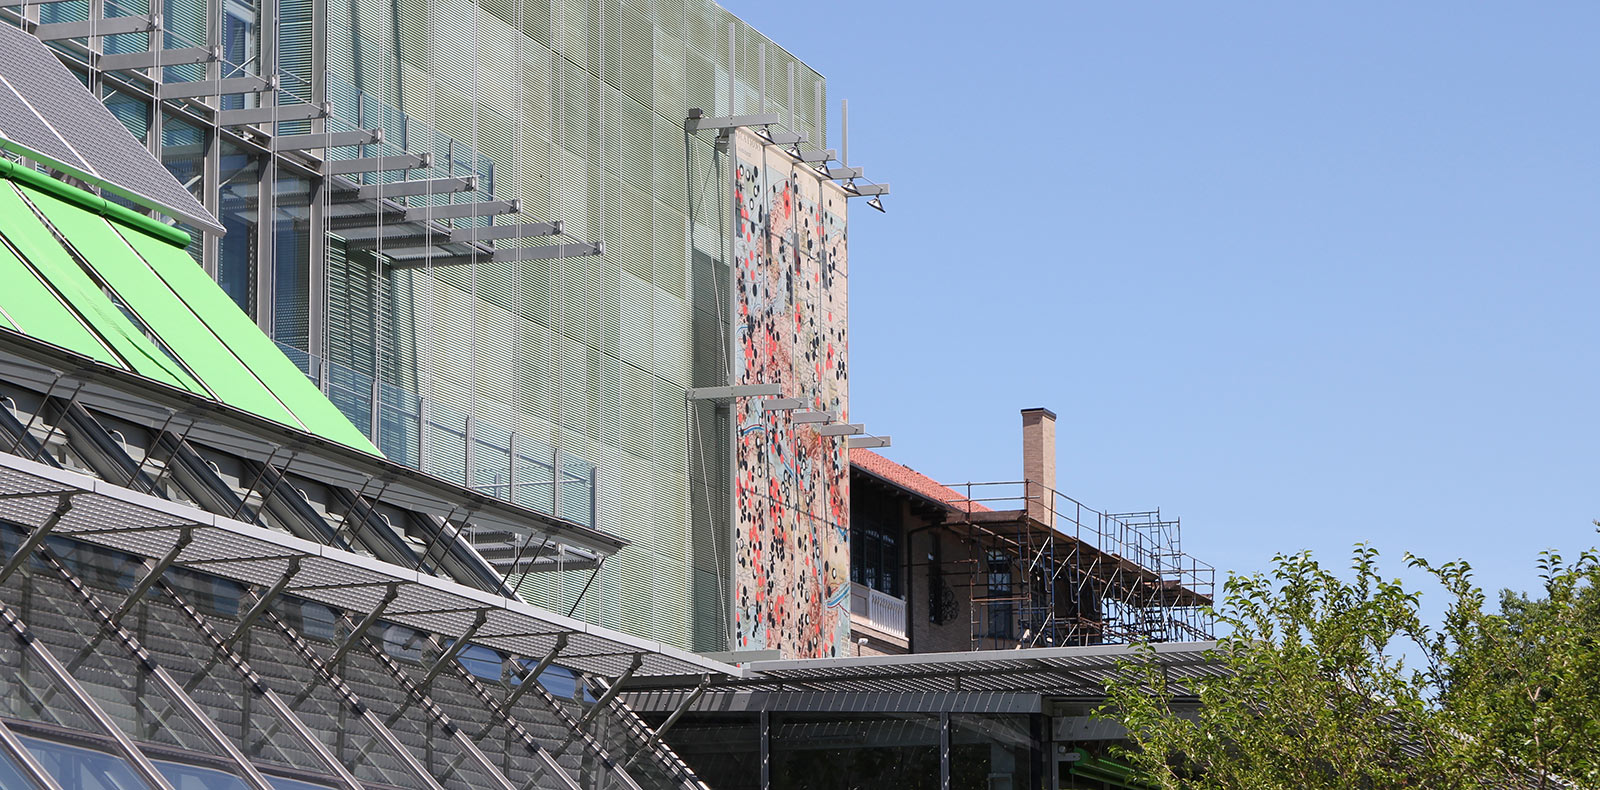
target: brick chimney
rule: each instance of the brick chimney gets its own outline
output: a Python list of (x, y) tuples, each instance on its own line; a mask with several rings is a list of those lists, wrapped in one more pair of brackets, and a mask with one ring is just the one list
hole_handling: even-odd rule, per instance
[(1022, 409), (1024, 478), (1026, 482), (1027, 509), (1030, 516), (1046, 525), (1054, 526), (1053, 501), (1056, 484), (1055, 450), (1056, 446), (1055, 413), (1045, 408)]

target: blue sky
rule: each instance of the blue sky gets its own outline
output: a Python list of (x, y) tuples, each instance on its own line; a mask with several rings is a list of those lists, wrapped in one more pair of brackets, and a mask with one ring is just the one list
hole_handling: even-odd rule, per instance
[(1059, 488), (1095, 508), (1161, 510), (1184, 519), (1186, 549), (1224, 570), (1263, 570), (1274, 553), (1308, 548), (1341, 565), (1355, 541), (1374, 543), (1398, 571), (1401, 551), (1472, 561), (1487, 588), (1533, 586), (1537, 551), (1600, 544), (1590, 521), (1600, 516), (1600, 72), (1600, 3), (1097, 3), (725, 2), (728, 7), (829, 77), (831, 103), (851, 99), (851, 161), (894, 186), (883, 216), (856, 205), (851, 226), (852, 418), (895, 438), (888, 455), (945, 482), (1020, 478), (1019, 408), (1047, 405), (1059, 414)]

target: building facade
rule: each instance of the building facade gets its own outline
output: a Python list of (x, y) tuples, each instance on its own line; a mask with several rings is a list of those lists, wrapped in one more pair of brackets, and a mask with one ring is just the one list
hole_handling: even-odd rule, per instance
[[(826, 83), (817, 72), (709, 0), (397, 0), (391, 3), (271, 0), (67, 0), (0, 9), (0, 21), (47, 33), (54, 51), (219, 223), (218, 233), (189, 221), (191, 255), (386, 457), (426, 473), (630, 541), (600, 565), (576, 556), (565, 571), (527, 575), (515, 589), (528, 600), (669, 644), (706, 651), (737, 649), (743, 637), (799, 655), (830, 654), (844, 641), (848, 613), (839, 596), (846, 527), (844, 437), (820, 442), (812, 429), (780, 429), (791, 446), (763, 451), (808, 458), (813, 470), (781, 473), (778, 521), (801, 519), (816, 533), (817, 555), (801, 579), (791, 567), (779, 597), (818, 604), (806, 622), (761, 626), (765, 604), (735, 603), (755, 581), (735, 570), (758, 550), (746, 539), (771, 540), (771, 525), (733, 522), (753, 511), (737, 489), (735, 436), (757, 421), (748, 403), (690, 401), (689, 390), (772, 369), (752, 362), (740, 318), (754, 270), (729, 267), (733, 255), (771, 269), (806, 265), (807, 290), (760, 294), (765, 308), (814, 322), (782, 337), (787, 393), (842, 418), (847, 412), (843, 270), (847, 197), (827, 163)], [(693, 109), (712, 117), (772, 113), (760, 130), (721, 135), (685, 130)], [(512, 574), (526, 545), (482, 546)], [(786, 356), (820, 339), (822, 368)], [(784, 201), (775, 227), (771, 199)]]
[(1095, 510), (1058, 491), (1055, 480), (1055, 414), (1044, 408), (1022, 411), (1022, 481), (945, 485), (870, 450), (852, 453), (851, 522), (851, 655), (955, 652), (963, 651), (1211, 640), (1214, 568), (1182, 551), (1180, 522), (1153, 511), (1115, 513)]

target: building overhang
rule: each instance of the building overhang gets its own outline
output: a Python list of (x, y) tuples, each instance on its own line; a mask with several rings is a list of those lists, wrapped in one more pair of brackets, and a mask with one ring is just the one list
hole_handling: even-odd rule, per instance
[(230, 406), (100, 363), (95, 360), (0, 327), (0, 379), (40, 392), (75, 398), (82, 405), (139, 424), (154, 426), (171, 422), (172, 431), (183, 432), (189, 440), (227, 449), (230, 454), (268, 464), (286, 465), (297, 475), (381, 496), (389, 504), (456, 522), (469, 522), (477, 530), (544, 538), (600, 555), (610, 555), (629, 543), (619, 536), (534, 511), (307, 432), (301, 431)]
[(471, 633), (472, 643), (520, 656), (546, 656), (561, 641), (558, 664), (600, 677), (618, 677), (640, 662), (632, 677), (740, 674), (740, 670), (661, 643), (630, 636), (454, 582), (211, 513), (189, 505), (151, 496), (87, 476), (0, 452), (0, 518), (31, 531), (91, 543), (155, 560), (176, 552), (173, 564), (249, 585), (270, 586), (283, 580), (292, 562), (299, 565), (283, 592), (361, 615), (381, 609), (383, 620), (454, 639)]
[(631, 683), (628, 704), (640, 711), (668, 712), (683, 704), (702, 682), (706, 687), (688, 709), (700, 713), (736, 713), (761, 710), (874, 713), (953, 712), (1041, 712), (1046, 701), (1098, 701), (1104, 698), (1105, 683), (1118, 674), (1124, 663), (1151, 658), (1163, 667), (1172, 691), (1178, 697), (1194, 696), (1193, 680), (1226, 674), (1222, 663), (1210, 654), (1216, 642), (1174, 642), (1143, 646), (1119, 645), (869, 656), (842, 658), (756, 661), (741, 665), (739, 674), (648, 678)]

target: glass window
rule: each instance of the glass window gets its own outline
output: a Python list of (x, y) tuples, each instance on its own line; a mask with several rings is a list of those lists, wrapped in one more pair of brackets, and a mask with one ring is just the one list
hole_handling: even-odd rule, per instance
[(249, 786), (236, 776), (216, 769), (206, 768), (169, 761), (156, 761), (156, 767), (172, 786), (176, 790), (250, 790)]
[(272, 313), (273, 336), (275, 340), (300, 348), (308, 348), (309, 320), (309, 291), (311, 236), (309, 211), (312, 186), (308, 179), (289, 177), (277, 178), (274, 199), (274, 247)]
[(979, 716), (951, 715), (951, 786), (953, 790), (1009, 790), (1033, 787), (1032, 778), (1033, 761), (1031, 723), (1028, 716)]
[(867, 787), (877, 790), (937, 787), (940, 780), (940, 722), (936, 715), (911, 715), (900, 717), (773, 715), (771, 732), (771, 787), (775, 790), (850, 790)]
[(23, 735), (20, 739), (43, 765), (45, 769), (62, 787), (77, 790), (148, 790), (149, 785), (140, 779), (124, 758), (87, 748), (52, 742)]
[(217, 279), (222, 289), (246, 312), (254, 315), (254, 282), (259, 214), (260, 160), (243, 149), (224, 141), (221, 148), (219, 197), (220, 219), (227, 232), (220, 241)]
[(869, 497), (862, 497), (851, 502), (851, 580), (875, 590), (897, 597), (902, 597), (900, 542), (903, 534), (898, 502)]
[(0, 787), (11, 788), (23, 788), (32, 790), (36, 788), (36, 784), (27, 779), (11, 757), (4, 752), (0, 752)]

